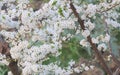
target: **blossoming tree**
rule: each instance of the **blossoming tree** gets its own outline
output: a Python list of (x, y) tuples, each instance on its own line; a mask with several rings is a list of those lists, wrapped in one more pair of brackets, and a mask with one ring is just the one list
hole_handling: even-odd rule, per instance
[[(42, 63), (49, 59), (48, 55), (52, 55), (56, 57), (57, 57), (62, 54), (58, 51), (63, 47), (62, 42), (63, 42), (72, 38), (73, 37), (77, 36), (81, 37), (82, 35), (82, 39), (80, 39), (80, 45), (87, 48), (91, 48), (92, 52), (96, 59), (94, 60), (96, 61), (98, 60), (101, 66), (108, 75), (113, 75), (113, 74), (117, 75), (120, 66), (120, 62), (115, 56), (113, 53), (113, 49), (111, 45), (111, 35), (110, 31), (111, 29), (120, 27), (120, 24), (118, 23), (119, 15), (120, 0), (114, 0), (109, 2), (105, 1), (98, 1), (100, 2), (95, 4), (89, 3), (91, 4), (80, 3), (79, 0), (51, 0), (47, 3), (42, 6), (43, 7), (35, 11), (30, 5), (30, 1), (28, 0), (1, 0), (0, 3), (0, 35), (0, 62), (6, 64), (10, 69), (10, 70), (7, 75), (50, 75), (48, 74), (57, 75), (72, 75), (79, 74), (83, 71), (89, 71), (89, 69), (92, 69), (96, 67), (95, 65), (90, 65), (86, 66), (86, 64), (82, 63), (82, 64), (75, 67), (74, 66), (75, 62), (74, 61), (70, 61), (68, 67), (62, 68), (55, 64), (60, 62), (52, 63), (50, 63), (46, 65)], [(112, 72), (110, 68), (108, 67), (107, 62), (109, 61), (112, 60), (116, 63), (117, 67), (116, 71)], [(65, 30), (72, 30), (75, 32), (73, 33), (69, 33), (66, 35), (62, 35), (62, 33), (65, 33)], [(104, 53), (108, 53), (107, 58), (108, 56), (108, 60), (106, 63), (106, 58), (105, 60), (102, 54)], [(98, 23), (99, 22), (95, 20), (100, 20), (101, 25), (99, 24), (101, 28), (99, 28)], [(103, 30), (100, 33), (99, 30)]]

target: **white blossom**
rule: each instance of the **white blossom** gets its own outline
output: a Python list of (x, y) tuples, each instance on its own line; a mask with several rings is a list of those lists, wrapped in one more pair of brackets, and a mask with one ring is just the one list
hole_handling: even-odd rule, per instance
[(81, 17), (82, 20), (85, 20), (86, 19), (86, 15), (84, 13)]
[(27, 75), (32, 74), (32, 70), (30, 66), (32, 65), (29, 65), (25, 67), (22, 71), (22, 75)]
[(32, 71), (37, 73), (38, 71), (39, 73), (39, 65), (36, 64), (31, 66), (32, 67)]
[(90, 17), (94, 16), (96, 12), (97, 8), (97, 6), (92, 4), (89, 4), (87, 7), (86, 12), (85, 10), (85, 14), (86, 14)]
[(75, 61), (71, 60), (69, 63), (70, 66), (73, 66), (75, 63)]
[(104, 43), (100, 44), (99, 44), (97, 48), (100, 52), (102, 49), (102, 51), (106, 51), (107, 47)]
[(103, 41), (105, 42), (109, 42), (110, 40), (110, 35), (109, 34), (105, 34), (107, 35), (105, 36)]
[(88, 71), (89, 69), (89, 67), (87, 65), (84, 69), (86, 70), (84, 71)]
[[(100, 15), (101, 16), (107, 16), (105, 22), (115, 28), (120, 27), (120, 24), (116, 21), (119, 17), (119, 15), (117, 11), (113, 11), (112, 9), (101, 14), (101, 12), (109, 8), (114, 7), (114, 5), (119, 4), (120, 2), (119, 0), (116, 0), (111, 3), (107, 3), (105, 2), (97, 4), (88, 4), (78, 5), (78, 0), (73, 1), (74, 7), (75, 5), (76, 10), (81, 17), (82, 20), (84, 20), (85, 30), (81, 31), (80, 31), (80, 28), (77, 29), (77, 26), (76, 22), (79, 18), (75, 18), (70, 7), (69, 1), (67, 0), (51, 0), (47, 3), (44, 4), (41, 8), (36, 11), (33, 11), (33, 7), (29, 6), (30, 0), (1, 0), (0, 3), (0, 8), (2, 8), (3, 4), (7, 2), (7, 8), (6, 10), (0, 9), (0, 34), (1, 34), (5, 37), (5, 41), (9, 43), (10, 49), (10, 53), (13, 60), (17, 60), (17, 63), (18, 67), (22, 69), (22, 75), (36, 75), (36, 73), (40, 75), (48, 75), (52, 73), (52, 74), (59, 75), (69, 75), (73, 73), (74, 72), (79, 73), (85, 70), (89, 70), (89, 69), (93, 68), (93, 66), (87, 67), (84, 63), (74, 68), (70, 67), (75, 64), (75, 61), (72, 61), (68, 62), (69, 66), (65, 68), (62, 68), (57, 65), (60, 62), (51, 63), (47, 65), (42, 64), (45, 60), (49, 59), (48, 55), (50, 54), (55, 57), (59, 56), (62, 52), (59, 52), (59, 49), (62, 49), (63, 41), (67, 41), (66, 40), (68, 37), (70, 41), (72, 37), (75, 37), (81, 32), (81, 33), (85, 39), (80, 40), (80, 44), (84, 47), (86, 47), (90, 46), (89, 41), (88, 43), (87, 38), (95, 27), (95, 22), (93, 22), (90, 18), (97, 19), (96, 13)], [(106, 34), (105, 36), (101, 34), (97, 36), (95, 37), (97, 38), (92, 38), (92, 42), (96, 44), (98, 44), (98, 50), (103, 50), (104, 52), (107, 48), (108, 47), (104, 44), (110, 41), (110, 35)], [(9, 63), (4, 55), (0, 54), (0, 62), (5, 64), (8, 65)], [(76, 29), (78, 30), (75, 33), (77, 34), (69, 33), (65, 34), (67, 35), (61, 35), (63, 34), (68, 30), (74, 30)], [(9, 28), (15, 28), (18, 30), (14, 31), (9, 31)], [(8, 75), (12, 75), (11, 70), (10, 72), (9, 70)], [(61, 12), (65, 16), (60, 15)], [(53, 5), (54, 1), (57, 4)], [(62, 11), (58, 12), (60, 8), (61, 10)]]
[(9, 65), (9, 61), (4, 59), (5, 60), (0, 61), (0, 63), (7, 65)]
[(74, 70), (76, 73), (80, 73), (80, 72), (79, 68), (74, 68)]
[(82, 31), (82, 35), (86, 38), (90, 35), (90, 31), (86, 29), (87, 30), (84, 30)]
[(89, 46), (89, 42), (88, 44), (87, 40), (83, 39), (80, 41), (80, 45), (82, 45), (84, 47), (88, 47)]
[(82, 63), (81, 65), (84, 69), (85, 67), (85, 63)]
[(104, 35), (106, 36), (101, 35), (96, 38), (98, 40), (103, 42), (107, 42), (106, 43), (110, 41), (110, 35), (108, 34)]
[(110, 61), (112, 56), (113, 55), (108, 55), (107, 60)]
[(98, 39), (94, 38), (92, 38), (92, 42), (96, 44), (100, 43), (99, 42)]
[(11, 71), (10, 72), (9, 70), (8, 75), (13, 75)]
[(88, 21), (89, 22), (85, 22), (85, 26), (91, 31), (95, 28), (95, 26), (92, 22)]
[(116, 28), (119, 27), (120, 27), (120, 24), (117, 22), (110, 19), (106, 19), (105, 22), (109, 25), (111, 25)]
[(90, 69), (94, 69), (94, 67), (96, 66), (90, 65)]
[(104, 36), (103, 35), (99, 35), (96, 39), (98, 39), (100, 41), (104, 40)]

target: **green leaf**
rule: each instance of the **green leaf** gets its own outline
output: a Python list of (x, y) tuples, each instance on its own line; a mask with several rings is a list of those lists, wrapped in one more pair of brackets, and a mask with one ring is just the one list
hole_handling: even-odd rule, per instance
[(7, 66), (3, 64), (0, 64), (0, 75), (7, 75), (8, 71), (9, 70)]
[(57, 1), (58, 0), (55, 0), (52, 4), (52, 5), (56, 5)]
[(58, 12), (60, 15), (64, 17), (62, 8), (60, 7), (59, 6)]
[(52, 63), (56, 61), (60, 62), (58, 65), (61, 67), (67, 67), (68, 66), (68, 62), (71, 60), (78, 61), (78, 59), (82, 57), (86, 59), (90, 59), (91, 58), (87, 51), (82, 47), (79, 45), (79, 40), (75, 38), (71, 38), (69, 41), (66, 41), (62, 43), (62, 49), (58, 50), (61, 52), (61, 55), (57, 57), (53, 56), (49, 56), (50, 59), (49, 59), (43, 62), (45, 63), (42, 64), (48, 64), (52, 62)]
[(30, 41), (30, 45), (29, 43), (28, 48), (31, 48), (33, 46), (37, 46), (40, 47), (38, 46), (45, 44), (43, 42), (39, 41), (34, 41), (36, 42)]
[(1, 18), (5, 20), (6, 19), (5, 16), (1, 16), (3, 17)]

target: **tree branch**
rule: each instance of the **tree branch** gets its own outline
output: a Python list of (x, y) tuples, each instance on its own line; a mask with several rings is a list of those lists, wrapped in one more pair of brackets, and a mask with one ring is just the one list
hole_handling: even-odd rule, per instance
[[(105, 61), (98, 50), (96, 46), (92, 41), (90, 36), (88, 36), (87, 39), (90, 44), (92, 47), (92, 48), (94, 51), (97, 58), (100, 62), (102, 67), (103, 67), (107, 74), (112, 75), (112, 72), (111, 71), (105, 62)], [(72, 10), (76, 18), (77, 16), (78, 20), (78, 21), (83, 31), (84, 29), (85, 31), (84, 21), (80, 18), (78, 13), (77, 13), (76, 9), (73, 4), (71, 0), (70, 3), (70, 7)]]
[(7, 59), (10, 59), (10, 62), (8, 66), (11, 71), (13, 74), (14, 75), (20, 75), (21, 73), (21, 71), (18, 66), (16, 61), (13, 60), (10, 54), (10, 49), (9, 44), (5, 41), (3, 36), (1, 34), (0, 36), (0, 53), (6, 55)]

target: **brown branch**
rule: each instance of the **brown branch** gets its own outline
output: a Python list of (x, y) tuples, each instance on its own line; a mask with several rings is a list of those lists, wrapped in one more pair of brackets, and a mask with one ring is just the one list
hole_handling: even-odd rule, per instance
[(11, 61), (8, 66), (11, 71), (13, 74), (14, 75), (21, 75), (21, 71), (19, 67), (18, 66), (16, 61)]
[(114, 71), (113, 75), (119, 75), (120, 71), (120, 69), (118, 67), (115, 72)]
[(113, 61), (114, 61), (119, 68), (120, 68), (120, 61), (115, 57), (113, 53), (111, 53)]
[(10, 54), (10, 49), (9, 44), (5, 41), (3, 36), (1, 34), (0, 37), (0, 53), (6, 55), (7, 59), (11, 60), (10, 61), (9, 65), (8, 66), (11, 71), (13, 74), (14, 75), (20, 75), (21, 73), (21, 71), (18, 66), (16, 61), (13, 60)]
[[(98, 50), (96, 46), (92, 41), (90, 36), (88, 36), (87, 39), (90, 44), (92, 47), (92, 48), (94, 51), (97, 58), (100, 62), (102, 67), (103, 67), (107, 74), (112, 75), (112, 72), (111, 71), (105, 62), (105, 61)], [(84, 29), (85, 31), (84, 21), (80, 18), (78, 13), (77, 13), (76, 9), (73, 4), (71, 0), (70, 3), (70, 7), (72, 10), (76, 18), (77, 16), (78, 20), (78, 21), (83, 31)]]
[(79, 15), (76, 10), (71, 1), (70, 6), (71, 10), (72, 8), (73, 13), (78, 20), (79, 23), (82, 29), (85, 30), (84, 21), (80, 19), (82, 18), (79, 17)]
[(88, 36), (87, 39), (90, 44), (92, 47), (92, 48), (96, 54), (97, 59), (99, 60), (102, 66), (106, 72), (107, 74), (112, 75), (112, 72), (111, 71), (105, 62), (105, 61), (102, 56), (102, 55), (98, 50), (96, 46), (92, 41), (90, 36)]

